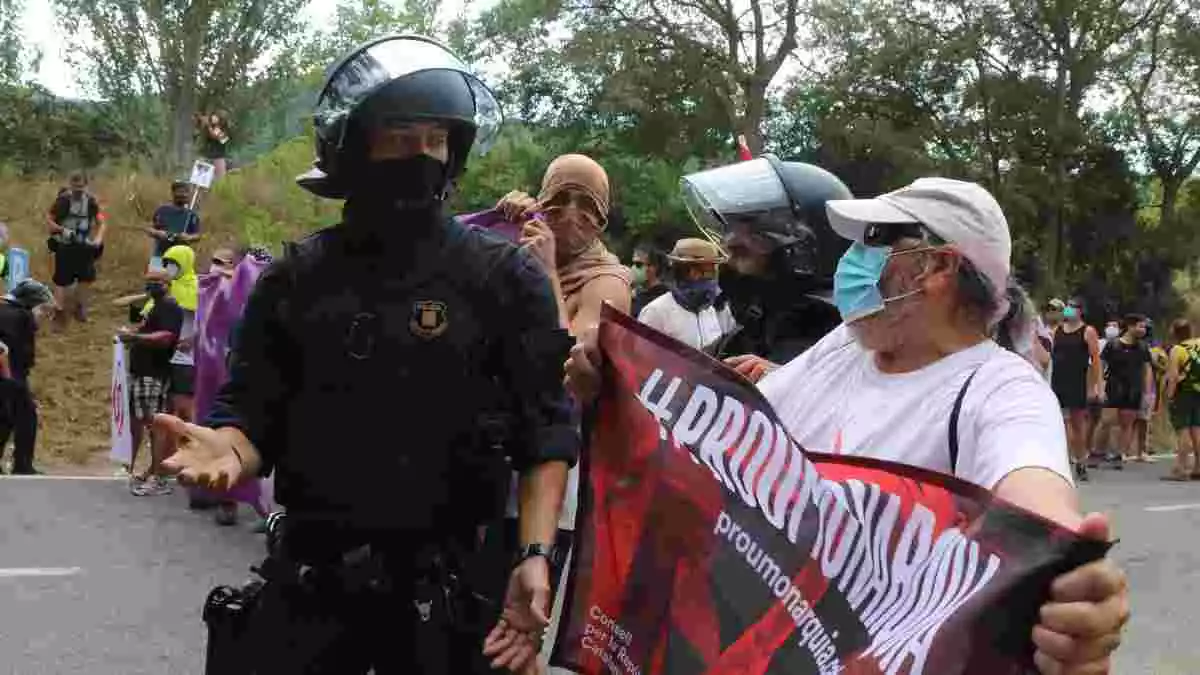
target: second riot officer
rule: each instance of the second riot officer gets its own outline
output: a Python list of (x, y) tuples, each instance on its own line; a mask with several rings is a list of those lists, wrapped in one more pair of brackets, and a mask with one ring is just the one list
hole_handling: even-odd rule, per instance
[(729, 254), (719, 276), (723, 299), (727, 301), (740, 328), (715, 347), (715, 353), (754, 381), (775, 364), (786, 363), (816, 342), (841, 322), (831, 300), (833, 272), (847, 244), (830, 228), (824, 207), (827, 200), (852, 198), (849, 189), (834, 175), (818, 166), (797, 162), (785, 162), (769, 154), (756, 159), (691, 174), (681, 180), (688, 211), (702, 231)]

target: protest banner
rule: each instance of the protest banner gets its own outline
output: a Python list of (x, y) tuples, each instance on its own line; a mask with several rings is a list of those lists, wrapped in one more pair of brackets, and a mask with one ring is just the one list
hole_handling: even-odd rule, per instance
[[(232, 333), (240, 319), (245, 305), (258, 278), (267, 267), (267, 263), (246, 255), (235, 269), (231, 277), (214, 272), (199, 278), (199, 292), (196, 316), (195, 359), (195, 404), (196, 418), (201, 421), (209, 414), (219, 388), (228, 380), (227, 357)], [(259, 480), (251, 478), (243, 481), (230, 490), (227, 497), (256, 506), (264, 505), (263, 486)]]
[(23, 248), (13, 247), (7, 252), (6, 279), (7, 288), (11, 289), (16, 287), (16, 285), (30, 277), (30, 260), (29, 252)]
[(128, 382), (128, 374), (126, 364), (126, 349), (123, 343), (114, 338), (113, 345), (113, 361), (110, 391), (110, 416), (111, 438), (110, 456), (115, 462), (126, 465), (131, 464), (133, 459), (133, 453)]
[(1085, 539), (961, 480), (906, 465), (864, 458), (808, 453), (794, 442), (760, 393), (721, 364), (605, 306), (599, 340), (606, 359), (604, 389), (589, 428), (573, 557), (565, 604), (551, 664), (589, 675), (805, 674), (1018, 675), (1032, 670), (1031, 632), (1053, 577), (1105, 554), (1109, 544)]

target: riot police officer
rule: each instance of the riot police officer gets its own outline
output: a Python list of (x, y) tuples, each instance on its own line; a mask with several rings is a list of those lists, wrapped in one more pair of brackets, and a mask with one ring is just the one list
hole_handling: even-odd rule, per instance
[(720, 271), (720, 286), (741, 328), (716, 347), (716, 356), (725, 359), (754, 380), (773, 364), (785, 363), (804, 351), (841, 322), (831, 301), (832, 281), (837, 262), (848, 244), (831, 230), (825, 212), (826, 200), (852, 198), (849, 189), (832, 173), (810, 164), (782, 161), (769, 153), (759, 158), (688, 175), (682, 179), (682, 189), (690, 214), (704, 233), (725, 248), (730, 258)]
[[(561, 366), (572, 342), (559, 325), (556, 301), (544, 272), (526, 251), (446, 216), (444, 205), (472, 150), (487, 144), (499, 123), (500, 112), (492, 93), (446, 48), (423, 37), (393, 36), (365, 43), (331, 67), (315, 108), (317, 165), (298, 182), (316, 195), (345, 199), (343, 223), (303, 239), (261, 276), (248, 302), (230, 360), (230, 376), (203, 428), (164, 416), (157, 423), (185, 441), (169, 464), (184, 480), (218, 489), (274, 469), (277, 499), (287, 516), (272, 522), (271, 549), (246, 631), (254, 673), (463, 673), (482, 667), (529, 668), (548, 619), (549, 567), (568, 467), (578, 455), (579, 435), (561, 381)], [(519, 472), (520, 551), (502, 575), (509, 585), (503, 602), (489, 606), (466, 582), (465, 564), (482, 522), (501, 517), (512, 468)]]

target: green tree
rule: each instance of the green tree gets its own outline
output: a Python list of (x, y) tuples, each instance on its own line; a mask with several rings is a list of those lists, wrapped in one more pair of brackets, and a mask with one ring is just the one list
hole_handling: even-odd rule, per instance
[(22, 4), (15, 0), (1, 0), (0, 5), (0, 85), (9, 85), (19, 82), (23, 74), (21, 30), (19, 24), (22, 8)]
[(1200, 165), (1200, 18), (1200, 3), (1195, 0), (1167, 0), (1141, 32), (1134, 34), (1126, 47), (1127, 66), (1114, 76), (1124, 94), (1123, 116), (1118, 117), (1134, 140), (1137, 156), (1160, 182), (1159, 225), (1168, 230), (1174, 228), (1181, 187)]
[(745, 135), (752, 150), (761, 150), (769, 87), (796, 48), (802, 15), (799, 0), (751, 0), (738, 9), (722, 0), (648, 0), (505, 0), (485, 14), (481, 23), (483, 40), (491, 43), (491, 55), (518, 66), (508, 82), (518, 89), (519, 108), (527, 119), (588, 120), (631, 132), (647, 149), (680, 154), (690, 144), (730, 146), (737, 135)]
[[(177, 0), (169, 2), (154, 0), (55, 0), (63, 27), (70, 35), (86, 31), (95, 37), (96, 47), (83, 50), (93, 86), (102, 98), (115, 102), (130, 123), (157, 117), (168, 138), (172, 163), (180, 165), (188, 161), (196, 111), (227, 106), (234, 93), (262, 75), (261, 61), (298, 33), (298, 15), (306, 0)], [(240, 110), (229, 110), (235, 119)]]
[[(1085, 100), (1112, 68), (1121, 66), (1115, 49), (1125, 37), (1140, 30), (1153, 20), (1165, 0), (1076, 0), (1072, 2), (1045, 2), (1041, 0), (1007, 0), (1007, 9), (1002, 26), (1011, 35), (1003, 48), (1014, 67), (1043, 74), (1051, 90), (1050, 115), (1042, 128), (1047, 136), (1050, 157), (1047, 164), (1049, 184), (1055, 195), (1065, 194), (1086, 136), (1081, 113)], [(1051, 215), (1052, 228), (1046, 242), (1049, 247), (1048, 262), (1052, 275), (1062, 268), (1066, 258), (1066, 240), (1069, 214), (1067, 202), (1059, 199)]]

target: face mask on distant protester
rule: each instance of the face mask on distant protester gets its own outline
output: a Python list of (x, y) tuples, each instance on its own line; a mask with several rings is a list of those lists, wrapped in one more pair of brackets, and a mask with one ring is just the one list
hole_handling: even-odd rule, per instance
[(879, 285), (889, 258), (907, 253), (928, 250), (927, 248), (907, 249), (895, 254), (890, 247), (873, 247), (855, 241), (840, 259), (834, 275), (834, 303), (845, 322), (850, 323), (882, 311), (888, 303), (912, 296), (922, 291), (915, 289), (890, 298), (883, 298)]
[(169, 261), (164, 264), (164, 270), (168, 277), (172, 280), (178, 279), (180, 275), (180, 268), (178, 264)]
[(632, 283), (635, 288), (643, 288), (646, 284), (646, 270), (644, 265), (636, 265), (631, 268), (632, 272)]
[(1079, 318), (1079, 313), (1078, 309), (1072, 306), (1069, 306), (1064, 309), (1062, 313), (1065, 320), (1072, 321)]
[(167, 291), (165, 285), (158, 283), (148, 283), (145, 287), (145, 292), (153, 299), (157, 301), (165, 297)]
[(1115, 339), (1120, 336), (1120, 329), (1114, 326), (1106, 326), (1104, 334), (1105, 334), (1105, 338), (1110, 340)]

